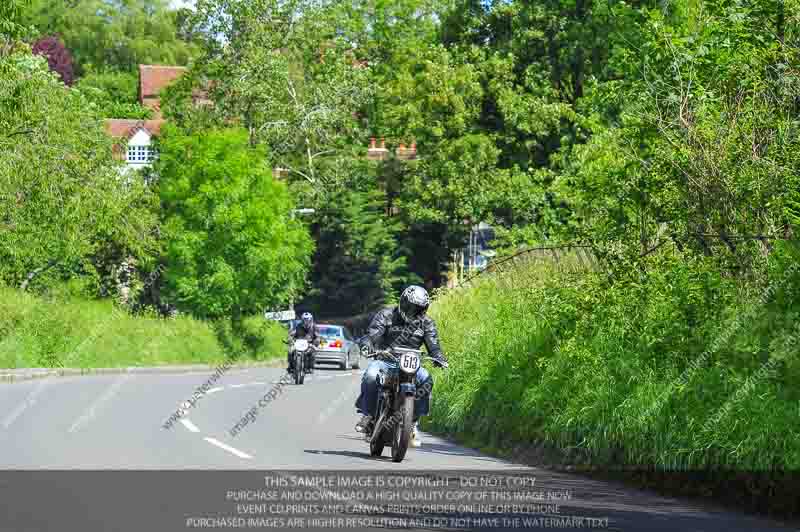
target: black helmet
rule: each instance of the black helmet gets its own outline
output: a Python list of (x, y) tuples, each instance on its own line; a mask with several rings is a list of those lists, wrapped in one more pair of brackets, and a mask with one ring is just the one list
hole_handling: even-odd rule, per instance
[(398, 306), (399, 313), (405, 321), (413, 321), (425, 314), (430, 304), (430, 299), (428, 293), (423, 287), (416, 285), (410, 285), (402, 292)]
[(312, 327), (314, 322), (312, 314), (308, 312), (304, 312), (301, 317), (302, 322), (304, 326), (308, 329)]

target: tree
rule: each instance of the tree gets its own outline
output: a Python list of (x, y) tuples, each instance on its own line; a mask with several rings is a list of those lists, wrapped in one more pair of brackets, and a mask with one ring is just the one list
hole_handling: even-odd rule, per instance
[(197, 15), (195, 24), (218, 38), (206, 40), (206, 56), (200, 68), (206, 77), (215, 80), (211, 92), (216, 110), (224, 120), (236, 119), (248, 130), (252, 144), (260, 142), (268, 146), (274, 163), (290, 170), (292, 179), (298, 179), (313, 185), (330, 184), (344, 163), (339, 157), (351, 154), (351, 143), (354, 138), (365, 138), (356, 113), (366, 104), (370, 91), (368, 68), (357, 62), (351, 44), (338, 34), (336, 25), (330, 21), (328, 7), (311, 2), (270, 0), (199, 0), (196, 5)]
[(81, 77), (73, 87), (82, 92), (89, 101), (97, 107), (97, 112), (102, 116), (110, 118), (148, 119), (152, 117), (152, 110), (140, 104), (138, 98), (138, 77), (135, 73), (108, 71), (98, 72), (92, 71)]
[(178, 34), (175, 11), (171, 10), (166, 0), (76, 0), (70, 3), (59, 0), (33, 0), (30, 8), (25, 11), (24, 22), (33, 27), (41, 34), (55, 34), (60, 36), (74, 57), (76, 75), (82, 75), (88, 71), (108, 69), (133, 72), (139, 64), (162, 64), (187, 65), (198, 52), (196, 45), (181, 39)]
[(112, 158), (112, 146), (101, 121), (78, 91), (70, 90), (50, 71), (44, 58), (24, 51), (0, 58), (0, 160), (0, 279), (9, 284), (26, 288), (33, 283), (44, 285), (48, 278), (67, 278), (86, 273), (96, 275), (111, 268), (100, 257), (115, 257), (110, 248), (124, 251), (124, 256), (145, 257), (154, 251), (153, 227), (155, 220), (148, 208), (148, 192), (139, 179), (126, 180), (120, 176), (121, 165)]
[(313, 246), (307, 230), (292, 214), (294, 206), (285, 185), (274, 180), (262, 152), (250, 146), (247, 132), (242, 129), (213, 130), (194, 135), (184, 133), (170, 125), (163, 133), (159, 143), (160, 155), (155, 171), (158, 176), (166, 241), (166, 300), (180, 309), (207, 318), (228, 317), (237, 328), (243, 316), (292, 302), (303, 288)]
[(74, 76), (73, 71), (72, 58), (69, 52), (58, 38), (54, 36), (50, 36), (41, 38), (34, 43), (32, 50), (34, 54), (46, 56), (49, 67), (53, 72), (57, 73), (65, 85), (69, 86), (73, 84)]
[[(23, 23), (23, 10), (30, 4), (30, 0), (6, 0), (0, 4), (0, 44), (4, 49), (9, 42), (23, 38), (29, 29)], [(1, 47), (0, 52), (4, 52)]]
[(325, 203), (319, 207), (314, 224), (317, 241), (317, 246), (311, 280), (313, 288), (303, 302), (303, 306), (313, 308), (316, 313), (337, 317), (351, 316), (371, 311), (394, 300), (403, 285), (417, 278), (407, 273), (406, 259), (398, 244), (398, 234), (401, 228), (399, 219), (385, 216), (385, 199), (379, 191), (361, 191), (343, 188), (330, 195)]
[(744, 6), (736, 4), (703, 4), (701, 10), (681, 3), (661, 12), (638, 12), (638, 33), (618, 42), (608, 54), (626, 82), (610, 81), (595, 94), (619, 109), (614, 124), (602, 119), (603, 106), (594, 104), (589, 143), (577, 148), (569, 159), (563, 157), (562, 172), (553, 182), (553, 191), (570, 204), (573, 214), (570, 220), (571, 233), (607, 249), (613, 248), (637, 256), (668, 242), (684, 250), (718, 258), (724, 271), (749, 272), (754, 261), (762, 260), (769, 240), (791, 235), (790, 200), (798, 166), (798, 137), (796, 131), (800, 85), (794, 68), (800, 51), (800, 36), (796, 30), (781, 33), (776, 2), (765, 0)]

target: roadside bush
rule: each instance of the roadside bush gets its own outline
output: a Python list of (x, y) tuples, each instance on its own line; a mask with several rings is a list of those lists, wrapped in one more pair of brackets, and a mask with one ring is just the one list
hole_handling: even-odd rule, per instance
[(433, 429), (462, 435), (484, 446), (506, 448), (517, 445), (545, 444), (569, 452), (569, 460), (603, 466), (630, 465), (678, 470), (729, 467), (748, 470), (793, 469), (800, 467), (800, 426), (796, 423), (800, 401), (800, 364), (797, 359), (800, 278), (796, 269), (798, 251), (787, 246), (771, 254), (767, 283), (744, 282), (716, 273), (716, 268), (700, 259), (674, 253), (648, 258), (642, 270), (610, 283), (605, 274), (560, 272), (543, 263), (531, 263), (509, 273), (488, 276), (471, 289), (450, 292), (437, 301), (431, 312), (438, 321), (445, 349), (451, 358), (451, 369), (438, 377), (431, 421)]
[(242, 334), (242, 338), (244, 345), (248, 348), (250, 356), (256, 360), (265, 360), (284, 357), (287, 348), (283, 342), (287, 335), (286, 329), (278, 323), (270, 320), (266, 320), (263, 316), (255, 315), (244, 319), (242, 325), (243, 329)]

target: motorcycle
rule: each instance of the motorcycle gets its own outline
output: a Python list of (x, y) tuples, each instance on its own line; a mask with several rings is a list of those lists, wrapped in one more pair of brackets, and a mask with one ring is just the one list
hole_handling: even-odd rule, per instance
[(393, 462), (401, 462), (404, 458), (409, 445), (413, 429), (414, 402), (418, 391), (415, 382), (415, 376), (423, 357), (431, 358), (443, 367), (447, 367), (446, 363), (415, 349), (395, 347), (377, 352), (366, 357), (381, 359), (389, 365), (389, 372), (382, 370), (376, 375), (379, 390), (376, 421), (371, 435), (365, 437), (370, 445), (370, 455), (379, 457), (387, 444), (391, 446)]
[(293, 373), (295, 384), (303, 385), (306, 373), (313, 373), (313, 353), (314, 347), (306, 339), (295, 339), (293, 346), (293, 354), (294, 358)]

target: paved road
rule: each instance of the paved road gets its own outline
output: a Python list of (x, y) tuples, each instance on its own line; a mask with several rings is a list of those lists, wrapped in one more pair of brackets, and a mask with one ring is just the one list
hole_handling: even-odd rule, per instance
[[(283, 373), (280, 369), (261, 368), (228, 372), (190, 409), (185, 417), (167, 430), (161, 425), (211, 374), (143, 374), (53, 378), (0, 385), (0, 469), (185, 470), (218, 470), (246, 472), (278, 470), (328, 471), (333, 470), (387, 471), (480, 470), (497, 474), (519, 471), (524, 466), (493, 458), (423, 433), (424, 447), (410, 450), (403, 464), (393, 464), (389, 458), (371, 459), (367, 445), (351, 430), (357, 419), (352, 407), (360, 381), (359, 371), (319, 370), (303, 386), (279, 385)], [(609, 519), (600, 527), (611, 530), (752, 531), (798, 530), (778, 523), (663, 497), (617, 485), (533, 468), (524, 468), (544, 490), (570, 492), (572, 497), (563, 507), (573, 514)], [(14, 473), (0, 471), (0, 500), (12, 494), (21, 499), (25, 489), (41, 494), (41, 486), (24, 484)], [(16, 514), (15, 526), (3, 526), (3, 515), (0, 509), (0, 530), (22, 530), (29, 515)], [(270, 390), (276, 390), (275, 399), (259, 409), (259, 401)], [(258, 408), (247, 425), (242, 427), (240, 420), (254, 407)], [(234, 437), (230, 432), (238, 422), (241, 428)]]

